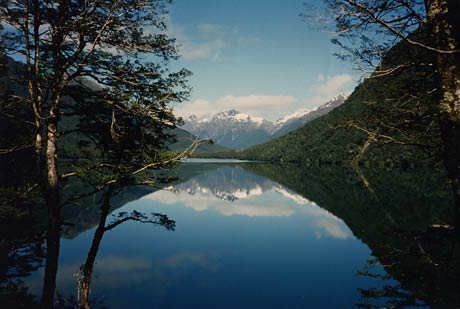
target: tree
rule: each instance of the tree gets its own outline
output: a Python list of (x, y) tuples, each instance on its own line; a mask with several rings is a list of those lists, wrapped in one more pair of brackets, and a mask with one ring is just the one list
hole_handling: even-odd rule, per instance
[[(325, 6), (333, 18), (335, 31), (339, 36), (332, 41), (347, 52), (339, 57), (357, 63), (360, 68), (372, 70), (371, 78), (377, 78), (383, 76), (389, 76), (397, 72), (415, 67), (434, 67), (434, 88), (420, 95), (428, 97), (432, 96), (436, 103), (436, 115), (442, 141), (442, 158), (450, 180), (452, 184), (454, 200), (457, 210), (457, 216), (460, 220), (460, 75), (460, 2), (456, 0), (397, 0), (393, 1), (381, 0), (324, 0)], [(384, 60), (398, 42), (415, 49), (429, 54), (432, 58), (427, 61), (425, 57), (420, 60), (406, 62), (402, 61), (389, 67), (383, 65)]]
[[(25, 66), (24, 75), (26, 94), (22, 101), (28, 104), (33, 114), (31, 123), (34, 130), (33, 145), (42, 190), (48, 210), (47, 260), (45, 273), (52, 276), (45, 276), (43, 302), (48, 308), (53, 305), (55, 278), (57, 264), (48, 261), (56, 261), (59, 253), (60, 217), (61, 206), (75, 199), (62, 200), (62, 187), (74, 177), (90, 181), (92, 190), (80, 194), (91, 194), (108, 186), (130, 183), (155, 183), (145, 176), (150, 170), (159, 170), (171, 167), (182, 156), (172, 157), (164, 151), (166, 142), (174, 138), (167, 130), (175, 127), (177, 120), (168, 106), (173, 102), (181, 102), (189, 93), (185, 81), (190, 73), (186, 70), (170, 73), (167, 68), (168, 62), (178, 57), (174, 40), (165, 35), (166, 27), (164, 18), (169, 0), (0, 0), (0, 20), (3, 26), (0, 30), (0, 42), (5, 53), (23, 62)], [(77, 150), (69, 162), (62, 162), (58, 160), (71, 135)], [(82, 149), (90, 150), (89, 156), (83, 156)]]
[(78, 282), (78, 286), (80, 298), (79, 300), (81, 308), (90, 308), (89, 296), (90, 292), (91, 278), (99, 247), (105, 233), (128, 221), (133, 221), (161, 226), (169, 230), (174, 230), (175, 226), (175, 222), (171, 220), (166, 216), (162, 214), (154, 213), (149, 217), (139, 212), (135, 211), (128, 213), (122, 212), (111, 222), (107, 224), (107, 220), (111, 206), (110, 199), (116, 188), (109, 186), (106, 192), (103, 194), (101, 206), (101, 211), (99, 223), (95, 232), (87, 258), (85, 262), (80, 269), (80, 276)]

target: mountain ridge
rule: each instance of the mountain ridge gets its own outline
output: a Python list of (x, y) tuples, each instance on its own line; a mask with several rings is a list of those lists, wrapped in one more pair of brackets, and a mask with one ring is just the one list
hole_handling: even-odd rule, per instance
[(286, 134), (302, 126), (306, 123), (320, 117), (344, 103), (346, 96), (341, 94), (321, 105), (310, 110), (306, 109), (300, 109), (292, 113), (273, 121), (267, 120), (261, 117), (254, 116), (232, 109), (217, 113), (209, 117), (198, 117), (192, 114), (184, 120), (183, 129), (201, 138), (211, 138), (218, 144), (230, 148), (240, 150), (267, 142), (273, 139)]

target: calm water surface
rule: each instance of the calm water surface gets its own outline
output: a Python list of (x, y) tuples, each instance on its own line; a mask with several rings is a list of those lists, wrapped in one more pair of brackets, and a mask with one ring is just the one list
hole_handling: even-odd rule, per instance
[[(218, 164), (214, 162), (206, 164), (185, 164), (176, 172), (180, 179), (176, 184), (153, 192), (137, 193), (136, 199), (114, 210), (111, 216), (130, 211), (163, 213), (176, 222), (175, 231), (169, 231), (162, 227), (138, 222), (126, 222), (105, 233), (99, 248), (92, 276), (90, 295), (93, 302), (114, 308), (352, 308), (360, 304), (383, 305), (394, 296), (390, 293), (376, 297), (373, 292), (387, 289), (410, 294), (403, 286), (376, 261), (374, 251), (381, 247), (371, 247), (364, 241), (375, 239), (380, 242), (379, 233), (390, 225), (384, 217), (388, 211), (380, 212), (376, 197), (364, 187), (358, 178), (347, 174), (327, 174), (325, 179), (336, 179), (344, 184), (341, 188), (332, 181), (323, 181), (317, 173), (293, 171), (281, 175), (286, 168), (273, 168), (266, 164)], [(56, 289), (65, 297), (78, 297), (79, 268), (85, 263), (99, 217), (89, 214), (92, 206), (72, 219), (76, 225), (68, 230), (62, 238)], [(44, 271), (42, 267), (24, 280), (26, 285), (36, 296), (41, 294)], [(416, 297), (411, 296), (414, 303), (422, 304)], [(393, 196), (387, 198), (386, 204), (392, 203)]]

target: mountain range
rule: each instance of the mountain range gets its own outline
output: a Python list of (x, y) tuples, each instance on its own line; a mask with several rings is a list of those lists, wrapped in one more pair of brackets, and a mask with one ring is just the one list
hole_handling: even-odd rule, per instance
[(282, 136), (292, 131), (301, 127), (310, 121), (320, 117), (337, 107), (343, 104), (346, 98), (344, 95), (340, 95), (312, 110), (305, 109), (301, 109), (291, 114), (285, 116), (275, 121), (271, 121), (263, 118), (249, 115), (234, 109), (218, 113), (210, 117), (199, 118), (193, 114), (184, 120), (183, 129), (201, 138), (212, 138), (214, 142), (222, 146), (234, 149), (244, 149), (255, 145), (264, 143), (275, 138)]

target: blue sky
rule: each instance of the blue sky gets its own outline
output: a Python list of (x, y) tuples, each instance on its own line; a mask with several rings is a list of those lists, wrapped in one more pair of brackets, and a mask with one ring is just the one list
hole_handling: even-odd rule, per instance
[(174, 66), (187, 68), (194, 74), (190, 81), (193, 91), (190, 100), (175, 107), (176, 114), (183, 116), (194, 114), (200, 116), (234, 108), (252, 115), (261, 116), (273, 120), (302, 108), (310, 109), (323, 103), (340, 93), (349, 92), (355, 87), (358, 76), (351, 70), (351, 64), (342, 62), (333, 56), (335, 48), (330, 42), (331, 35), (310, 26), (298, 15), (305, 11), (304, 0), (174, 0), (168, 18), (169, 34), (177, 39), (182, 57)]

